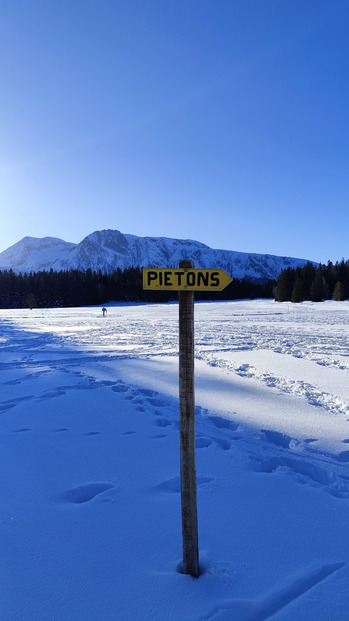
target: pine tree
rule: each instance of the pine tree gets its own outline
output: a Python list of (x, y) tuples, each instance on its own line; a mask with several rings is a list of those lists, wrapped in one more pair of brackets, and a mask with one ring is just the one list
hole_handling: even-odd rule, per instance
[(334, 300), (339, 301), (343, 301), (346, 299), (344, 287), (342, 282), (338, 281), (337, 282), (334, 287), (332, 296)]
[(290, 268), (286, 268), (288, 269), (283, 270), (280, 275), (277, 282), (276, 289), (276, 297), (279, 302), (287, 301), (291, 301), (292, 292), (295, 281), (295, 271)]
[(303, 281), (300, 275), (298, 274), (295, 281), (292, 292), (291, 299), (292, 303), (298, 303), (304, 301), (305, 298), (304, 285)]
[(321, 269), (318, 269), (316, 273), (315, 277), (311, 285), (310, 294), (311, 300), (315, 302), (319, 302), (323, 300), (324, 298), (324, 280), (323, 276), (322, 271)]

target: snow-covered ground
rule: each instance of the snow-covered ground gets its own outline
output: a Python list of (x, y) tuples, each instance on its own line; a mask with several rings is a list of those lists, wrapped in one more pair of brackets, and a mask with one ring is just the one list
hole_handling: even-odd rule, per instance
[(179, 572), (182, 552), (179, 466), (178, 399), (178, 305), (109, 306), (106, 318), (100, 308), (0, 310), (0, 432), (2, 477), (0, 483), (0, 618), (6, 620), (97, 620), (255, 621), (272, 618), (282, 621), (343, 620), (349, 619), (349, 382), (349, 302), (294, 305), (263, 300), (195, 304), (196, 357), (196, 445), (199, 541), (201, 574), (198, 580)]

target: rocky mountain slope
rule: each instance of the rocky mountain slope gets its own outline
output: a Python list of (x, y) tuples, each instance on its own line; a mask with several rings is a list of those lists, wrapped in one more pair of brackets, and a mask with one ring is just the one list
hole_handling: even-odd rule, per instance
[(26, 237), (0, 253), (0, 269), (11, 269), (17, 272), (34, 272), (52, 269), (56, 271), (74, 269), (85, 270), (89, 268), (109, 273), (118, 268), (123, 269), (130, 266), (151, 267), (165, 267), (178, 266), (179, 259), (193, 259), (196, 268), (221, 268), (234, 278), (246, 278), (252, 280), (264, 280), (270, 278), (277, 278), (281, 270), (287, 267), (302, 267), (308, 260), (263, 254), (244, 253), (219, 249), (213, 249), (197, 241), (167, 238), (143, 237), (122, 233), (116, 230), (103, 230), (93, 232), (76, 245), (57, 238), (49, 237), (42, 238)]

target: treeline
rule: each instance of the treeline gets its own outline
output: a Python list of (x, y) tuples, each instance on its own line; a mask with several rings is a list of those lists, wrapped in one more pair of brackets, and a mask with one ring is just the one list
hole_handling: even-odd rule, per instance
[[(71, 270), (57, 272), (52, 270), (32, 273), (16, 273), (11, 270), (0, 271), (0, 308), (31, 308), (74, 307), (105, 304), (111, 301), (124, 302), (166, 302), (178, 299), (178, 292), (166, 292), (144, 291), (142, 283), (142, 268), (132, 267), (124, 270), (118, 269), (109, 274), (89, 269), (85, 271)], [(269, 298), (273, 296), (273, 292), (276, 282), (272, 281), (261, 283), (255, 283), (244, 280), (235, 280), (221, 292), (214, 293), (196, 292), (195, 299), (208, 300), (254, 298)]]
[(329, 299), (333, 299), (339, 301), (345, 300), (349, 298), (349, 261), (343, 261), (334, 263), (328, 262), (327, 266), (321, 265), (317, 267), (310, 263), (306, 264), (303, 268), (292, 269), (288, 268), (282, 271), (277, 281), (275, 292), (275, 297), (279, 302), (288, 301), (297, 303), (308, 300), (316, 302)]

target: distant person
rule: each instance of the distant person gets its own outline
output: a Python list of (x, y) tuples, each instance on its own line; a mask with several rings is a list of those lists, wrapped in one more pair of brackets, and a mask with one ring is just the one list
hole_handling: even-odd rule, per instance
[(103, 316), (105, 316), (107, 312), (107, 308), (103, 307), (102, 310)]

